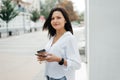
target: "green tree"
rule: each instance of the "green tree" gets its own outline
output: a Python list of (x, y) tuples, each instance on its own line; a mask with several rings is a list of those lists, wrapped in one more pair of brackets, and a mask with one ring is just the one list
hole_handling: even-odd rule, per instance
[(3, 7), (2, 5), (0, 12), (0, 17), (2, 20), (6, 22), (7, 34), (8, 32), (8, 25), (9, 21), (16, 17), (17, 16), (19, 12), (16, 10), (15, 9), (16, 5), (12, 3), (12, 0), (2, 0)]
[[(35, 24), (34, 26), (35, 26), (37, 21), (39, 20), (40, 16), (40, 12), (38, 10), (34, 10), (30, 12), (31, 14), (30, 18), (32, 22), (33, 21)], [(33, 29), (30, 29), (30, 33), (32, 30)], [(36, 32), (36, 27), (35, 30)]]
[(84, 12), (82, 12), (81, 14), (80, 12), (79, 18), (79, 22), (84, 22)]
[(34, 11), (30, 12), (31, 14), (30, 19), (34, 22), (36, 22), (40, 17), (40, 12), (36, 10), (32, 10)]
[(41, 15), (42, 15), (46, 18), (47, 18), (51, 9), (56, 6), (57, 0), (45, 0), (45, 3), (41, 3), (40, 7), (41, 9), (40, 8), (41, 12), (40, 10)]

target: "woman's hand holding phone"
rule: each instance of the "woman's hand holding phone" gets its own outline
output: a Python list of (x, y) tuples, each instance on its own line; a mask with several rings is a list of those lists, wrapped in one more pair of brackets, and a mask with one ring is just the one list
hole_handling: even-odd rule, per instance
[(38, 53), (34, 55), (39, 56), (37, 57), (38, 61), (40, 61), (41, 64), (41, 61), (45, 61), (45, 57), (47, 57), (47, 53), (46, 53), (45, 49), (43, 49), (36, 52)]
[(46, 54), (46, 50), (44, 49), (37, 51), (37, 54), (34, 54), (40, 57), (46, 57), (47, 55)]

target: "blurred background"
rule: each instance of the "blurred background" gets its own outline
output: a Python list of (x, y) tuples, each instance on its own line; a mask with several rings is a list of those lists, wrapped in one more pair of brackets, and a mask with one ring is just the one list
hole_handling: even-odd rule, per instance
[(48, 15), (51, 8), (58, 6), (60, 6), (66, 9), (69, 15), (71, 21), (73, 25), (78, 26), (80, 26), (79, 27), (84, 25), (84, 14), (85, 4), (84, 0), (79, 0), (77, 3), (77, 0), (0, 0), (0, 38), (5, 37), (16, 35), (19, 35), (23, 33), (26, 33), (39, 30), (42, 26)]

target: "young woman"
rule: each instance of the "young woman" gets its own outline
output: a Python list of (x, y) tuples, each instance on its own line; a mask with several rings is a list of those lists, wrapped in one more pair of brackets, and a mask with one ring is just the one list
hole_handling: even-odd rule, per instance
[(46, 52), (44, 52), (46, 56), (47, 57), (38, 56), (38, 60), (41, 61), (46, 61), (46, 69), (45, 74), (47, 78), (47, 80), (75, 80), (75, 70), (79, 69), (81, 65), (80, 62), (81, 62), (80, 57), (79, 51), (77, 45), (75, 38), (73, 35), (73, 31), (72, 28), (67, 12), (62, 8), (56, 8), (52, 9), (47, 19), (44, 24), (43, 29), (44, 30), (48, 29), (48, 32), (50, 39), (48, 43), (45, 48)]

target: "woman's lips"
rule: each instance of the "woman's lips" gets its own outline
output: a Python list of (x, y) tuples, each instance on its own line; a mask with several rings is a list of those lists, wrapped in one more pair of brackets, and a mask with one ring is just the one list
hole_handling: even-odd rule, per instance
[(54, 24), (54, 26), (58, 26), (58, 24)]

